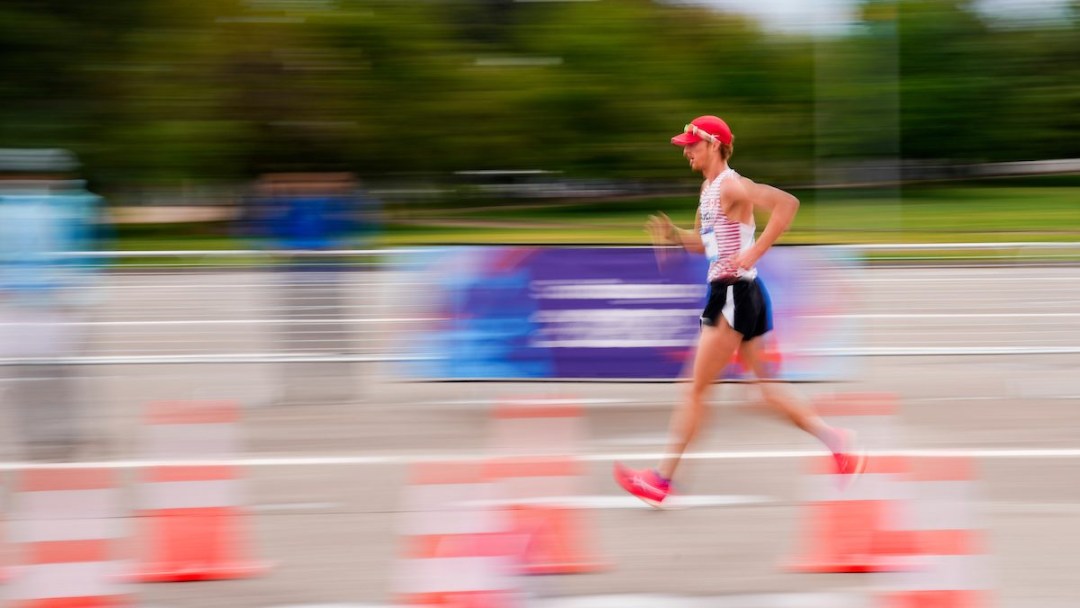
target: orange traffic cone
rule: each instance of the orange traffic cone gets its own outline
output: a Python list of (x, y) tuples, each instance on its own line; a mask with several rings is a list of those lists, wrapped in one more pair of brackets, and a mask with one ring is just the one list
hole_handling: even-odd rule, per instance
[(909, 565), (902, 572), (882, 576), (882, 587), (888, 590), (878, 596), (880, 608), (985, 608), (992, 605), (992, 588), (987, 545), (984, 532), (979, 526), (974, 508), (975, 483), (972, 460), (966, 457), (944, 458), (912, 458), (911, 472), (908, 482), (914, 496), (908, 511), (892, 533), (904, 541), (893, 544), (893, 550)]
[(507, 519), (494, 500), (495, 487), (484, 475), (483, 465), (476, 463), (420, 463), (412, 468), (406, 490), (402, 524), (403, 558), (399, 561), (395, 587), (398, 604), (412, 606), (458, 608), (517, 608), (522, 601), (516, 578), (524, 541), (511, 531)]
[(12, 508), (11, 526), (16, 562), (5, 590), (7, 605), (22, 608), (114, 608), (132, 605), (129, 588), (118, 581), (124, 564), (117, 553), (117, 541), (123, 534), (119, 490), (114, 472), (104, 469), (38, 469), (19, 472)]
[(496, 454), (502, 456), (570, 456), (577, 452), (585, 438), (584, 413), (582, 407), (571, 398), (553, 398), (537, 397), (505, 400), (496, 405), (493, 411), (491, 448)]
[[(905, 458), (870, 455), (865, 472), (855, 478), (837, 474), (832, 455), (810, 458), (808, 473), (804, 480), (806, 503), (804, 512), (803, 541), (798, 555), (786, 565), (793, 571), (817, 573), (874, 572), (893, 570), (904, 567), (893, 556), (891, 544), (900, 540), (894, 535), (886, 534), (904, 507), (903, 481), (909, 467)], [(896, 447), (895, 417), (897, 406), (894, 398), (888, 394), (863, 393), (827, 396), (815, 402), (815, 410), (832, 425), (856, 431), (861, 445), (880, 449)]]
[(489, 465), (488, 475), (498, 486), (498, 493), (508, 504), (512, 528), (528, 539), (524, 555), (523, 572), (527, 574), (567, 574), (597, 572), (608, 567), (589, 549), (593, 544), (590, 531), (579, 509), (566, 504), (568, 499), (578, 494), (578, 482), (582, 475), (580, 463), (571, 458), (538, 458), (521, 457), (493, 460)]
[(901, 498), (898, 493), (900, 482), (907, 469), (906, 459), (897, 457), (875, 457), (869, 460), (866, 471), (848, 487), (843, 486), (849, 481), (834, 472), (835, 465), (831, 456), (812, 460), (814, 468), (807, 477), (807, 484), (812, 493), (804, 509), (803, 540), (799, 555), (788, 563), (788, 568), (798, 572), (821, 573), (845, 573), (885, 571), (901, 567), (889, 559), (890, 545), (896, 538), (882, 534), (896, 517)]
[[(225, 464), (194, 466), (153, 466), (141, 473), (140, 519), (141, 561), (131, 578), (141, 582), (198, 581), (244, 578), (257, 575), (268, 569), (269, 565), (249, 559), (246, 549), (245, 520), (247, 516), (241, 504), (241, 483), (239, 469)], [(228, 457), (234, 454), (239, 413), (238, 408), (232, 403), (164, 403), (151, 406), (148, 450), (153, 457), (168, 459), (182, 458), (201, 459)]]
[(531, 539), (523, 571), (529, 574), (564, 574), (593, 572), (605, 569), (607, 565), (589, 548), (595, 545), (582, 512), (569, 506), (566, 499), (579, 495), (583, 466), (574, 458), (586, 435), (583, 408), (572, 399), (536, 397), (507, 400), (498, 404), (494, 411), (492, 426), (492, 447), (497, 457), (491, 464), (490, 475), (499, 485), (501, 494), (507, 501), (515, 530), (526, 532)]
[(234, 486), (239, 484), (235, 468), (228, 466), (179, 466), (175, 467), (155, 467), (146, 472), (143, 482), (144, 503), (139, 515), (142, 526), (143, 558), (134, 579), (140, 582), (202, 581), (246, 578), (263, 573), (270, 566), (249, 559), (243, 547), (247, 544), (243, 533), (245, 514), (236, 502)]
[(894, 450), (900, 448), (902, 443), (901, 426), (898, 422), (899, 404), (895, 395), (888, 393), (864, 392), (856, 393), (826, 394), (815, 398), (812, 404), (814, 411), (831, 425), (856, 431), (861, 446), (877, 450)]

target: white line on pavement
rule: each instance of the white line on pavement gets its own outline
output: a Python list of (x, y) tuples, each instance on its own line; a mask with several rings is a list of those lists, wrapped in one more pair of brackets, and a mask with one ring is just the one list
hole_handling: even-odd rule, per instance
[(661, 606), (665, 608), (862, 608), (868, 605), (865, 599), (858, 594), (821, 593), (813, 594), (800, 594), (733, 595), (714, 597), (683, 597), (664, 595), (617, 595), (556, 598), (529, 603), (536, 608), (653, 608)]
[[(908, 398), (903, 400), (908, 403), (927, 403), (948, 402), (971, 401), (1001, 401), (1010, 400), (1018, 395), (1012, 394), (1004, 394), (997, 396), (968, 396), (934, 397)], [(1071, 400), (1080, 399), (1080, 395), (1058, 394), (1060, 395), (1021, 395), (1024, 399), (1031, 400)], [(1013, 389), (1013, 393), (1018, 392), (1017, 389)]]
[[(499, 507), (519, 505), (536, 506), (558, 506), (579, 509), (642, 509), (647, 510), (653, 508), (633, 496), (623, 495), (592, 495), (588, 496), (547, 497), (522, 501), (516, 500), (471, 501), (466, 504), (484, 507)], [(663, 510), (676, 510), (710, 507), (758, 505), (773, 503), (774, 500), (764, 496), (742, 495), (691, 495), (673, 494), (663, 502)]]
[(986, 509), (994, 513), (1017, 514), (1069, 515), (1074, 516), (1080, 513), (1080, 504), (1058, 502), (1054, 503), (997, 502), (991, 502), (986, 505)]
[(801, 317), (808, 319), (829, 319), (833, 318), (846, 319), (949, 319), (982, 318), (1001, 319), (1005, 320), (1017, 318), (1063, 318), (1080, 317), (1080, 313), (1020, 313), (1007, 311), (988, 313), (865, 313), (843, 314), (807, 315)]
[[(341, 318), (319, 319), (210, 319), (164, 320), (117, 321), (67, 321), (48, 323), (49, 326), (77, 326), (81, 327), (98, 326), (118, 326), (122, 327), (159, 326), (223, 325), (243, 325), (288, 324), (296, 325), (311, 324), (385, 323), (417, 322), (441, 320), (437, 317), (392, 318)], [(0, 327), (7, 326), (18, 326), (22, 323), (0, 323)]]
[[(491, 458), (491, 454), (470, 452), (448, 453), (363, 455), (251, 457), (228, 459), (186, 460), (125, 460), (43, 463), (11, 461), (0, 463), (0, 470), (92, 468), (133, 469), (150, 467), (227, 465), (257, 467), (295, 466), (382, 465), (396, 465), (448, 461), (483, 461)], [(930, 457), (965, 457), (989, 459), (1067, 459), (1080, 458), (1080, 448), (939, 448), (880, 451), (871, 451), (870, 455), (883, 456)], [(808, 450), (760, 450), (756, 451), (715, 451), (684, 454), (683, 460), (747, 460), (792, 459), (821, 456), (824, 452)], [(667, 454), (659, 452), (638, 452), (634, 453), (607, 453), (578, 455), (578, 459), (585, 462), (601, 462), (655, 460), (665, 458)]]
[(828, 356), (957, 356), (980, 355), (1037, 355), (1060, 354), (1080, 354), (1080, 346), (1075, 345), (1061, 346), (1055, 345), (1027, 346), (958, 345), (954, 346), (908, 346), (886, 347), (823, 348), (807, 349), (797, 354)]
[[(967, 282), (977, 282), (981, 281), (990, 282), (1000, 281), (1002, 277), (995, 276), (982, 273), (971, 273), (959, 274), (949, 276), (939, 276), (931, 277), (924, 274), (913, 274), (909, 276), (893, 276), (889, 277), (877, 276), (861, 276), (857, 279), (859, 283), (909, 283), (946, 282), (950, 283)], [(1041, 283), (1062, 282), (1075, 283), (1076, 278), (1073, 274), (1064, 276), (1044, 276), (1025, 278), (1025, 282), (1030, 280), (1032, 285)], [(847, 280), (833, 281), (831, 283), (852, 282)], [(1009, 271), (1009, 268), (1002, 268), (1003, 271)]]
[(294, 605), (282, 606), (275, 606), (271, 608), (394, 608), (390, 605), (368, 604), (292, 604)]
[(502, 399), (496, 398), (488, 398), (486, 399), (470, 399), (438, 400), (418, 402), (410, 405), (427, 407), (456, 406), (476, 406), (493, 407), (500, 403), (506, 403), (518, 406), (578, 405), (599, 406), (631, 404), (645, 402), (637, 399), (619, 398), (537, 398), (533, 399), (523, 398)]
[[(587, 406), (590, 410), (604, 407), (621, 408), (627, 407), (648, 408), (672, 408), (672, 399), (659, 394), (656, 398), (600, 398), (529, 400), (524, 401), (513, 399), (506, 401), (516, 404), (538, 405), (543, 404), (554, 405), (559, 404)], [(490, 409), (500, 402), (499, 398), (475, 399), (437, 400), (411, 402), (407, 404), (389, 402), (384, 405), (388, 409), (399, 409), (404, 406), (413, 409), (448, 409), (452, 408), (465, 409)], [(977, 396), (912, 397), (902, 399), (907, 403), (932, 403), (952, 401), (1000, 401), (1012, 399), (1015, 395), (1005, 394)], [(667, 442), (667, 435), (642, 435), (593, 440), (594, 444), (646, 445)], [(1069, 394), (1044, 394), (1042, 395), (1024, 395), (1024, 399), (1039, 400), (1080, 399), (1080, 396)], [(715, 406), (735, 406), (745, 404), (745, 399), (721, 399), (712, 401)], [(749, 384), (744, 382), (733, 381), (729, 384)], [(5, 380), (0, 377), (0, 384)]]
[(342, 503), (326, 502), (297, 502), (295, 503), (271, 503), (255, 504), (247, 507), (253, 511), (268, 512), (307, 511), (321, 510), (335, 508), (343, 506)]
[[(753, 595), (730, 595), (715, 597), (686, 597), (650, 594), (627, 595), (598, 595), (536, 599), (527, 601), (524, 605), (534, 608), (761, 608), (865, 608), (868, 604), (862, 593), (834, 593), (769, 594)], [(272, 608), (391, 608), (387, 605), (359, 604), (294, 604)]]

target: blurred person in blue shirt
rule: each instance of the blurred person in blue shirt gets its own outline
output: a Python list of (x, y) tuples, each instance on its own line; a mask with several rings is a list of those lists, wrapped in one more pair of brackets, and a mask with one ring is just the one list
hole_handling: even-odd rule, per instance
[(74, 178), (79, 162), (66, 150), (40, 150), (0, 149), (0, 359), (5, 363), (0, 371), (7, 382), (2, 401), (14, 412), (17, 434), (27, 457), (54, 460), (73, 456), (81, 436), (81, 412), (77, 368), (62, 359), (78, 355), (81, 350), (80, 316), (94, 300), (92, 288), (98, 266), (92, 257), (77, 254), (93, 250), (99, 237), (100, 197), (88, 192), (83, 181)]
[(287, 250), (324, 250), (344, 247), (356, 224), (352, 215), (354, 199), (354, 181), (349, 174), (285, 173), (262, 176), (257, 184), (254, 202), (258, 236), (267, 239), (271, 247)]
[[(360, 239), (367, 240), (373, 232), (370, 216), (371, 201), (361, 193), (354, 174), (335, 172), (266, 174), (256, 182), (247, 210), (248, 226), (272, 248), (282, 251), (277, 279), (278, 297), (275, 317), (279, 319), (277, 343), (282, 355), (317, 355), (325, 360), (318, 363), (292, 362), (282, 364), (278, 377), (281, 382), (275, 402), (294, 404), (349, 401), (353, 399), (354, 371), (346, 356), (352, 354), (354, 343), (348, 316), (350, 273), (357, 270), (354, 257), (332, 254), (333, 250), (348, 249)], [(304, 254), (311, 251), (327, 252), (319, 255)]]

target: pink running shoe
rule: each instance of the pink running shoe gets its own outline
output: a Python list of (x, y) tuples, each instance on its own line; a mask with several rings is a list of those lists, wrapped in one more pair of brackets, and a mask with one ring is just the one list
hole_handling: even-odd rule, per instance
[(834, 454), (838, 474), (850, 476), (844, 485), (850, 485), (854, 478), (863, 473), (866, 469), (868, 457), (857, 446), (856, 437), (853, 431), (846, 429), (840, 429), (843, 437), (841, 450)]
[(616, 463), (614, 469), (614, 475), (618, 484), (629, 493), (655, 508), (660, 508), (661, 503), (670, 494), (670, 481), (664, 479), (653, 469), (635, 470), (626, 467), (620, 463)]

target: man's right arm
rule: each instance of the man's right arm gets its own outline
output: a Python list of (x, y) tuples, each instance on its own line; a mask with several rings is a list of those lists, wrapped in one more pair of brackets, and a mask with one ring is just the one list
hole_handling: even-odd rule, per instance
[(671, 237), (674, 243), (681, 245), (684, 250), (694, 253), (703, 254), (705, 250), (699, 235), (701, 225), (700, 208), (695, 216), (695, 227), (693, 231), (681, 229), (672, 224), (673, 231)]

